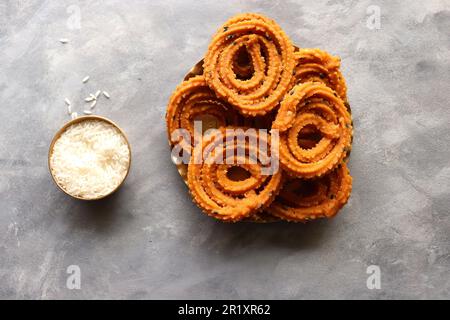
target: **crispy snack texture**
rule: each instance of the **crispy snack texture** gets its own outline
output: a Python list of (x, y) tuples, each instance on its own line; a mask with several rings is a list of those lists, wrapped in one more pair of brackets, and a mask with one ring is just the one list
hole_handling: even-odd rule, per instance
[[(257, 146), (261, 143), (270, 147), (270, 135), (261, 135), (255, 130), (245, 130), (246, 137), (258, 143), (239, 143), (239, 134), (235, 133), (237, 128), (221, 128), (220, 135), (205, 136), (203, 144), (196, 147), (188, 167), (188, 185), (194, 201), (207, 214), (221, 220), (230, 221), (235, 221), (250, 217), (254, 214), (259, 212), (271, 204), (281, 187), (283, 173), (279, 170), (273, 174), (265, 174), (261, 171), (270, 163), (271, 153), (262, 154)], [(230, 175), (233, 169), (239, 169), (247, 172), (248, 176), (238, 180), (233, 179)]]
[[(282, 103), (272, 128), (280, 130), (280, 159), (283, 169), (294, 176), (305, 178), (312, 178), (320, 176), (334, 169), (346, 156), (351, 149), (352, 133), (352, 121), (351, 116), (341, 98), (330, 88), (319, 82), (308, 82), (295, 86), (285, 98)], [(301, 144), (307, 141), (312, 131), (321, 137), (315, 145), (310, 144), (306, 147)]]
[(348, 202), (352, 188), (352, 178), (345, 163), (334, 170), (319, 178), (313, 179), (308, 179), (292, 178), (285, 183), (282, 190), (277, 198), (267, 210), (272, 215), (291, 222), (305, 222), (319, 218), (330, 218), (336, 215), (339, 210)]
[(306, 82), (321, 82), (335, 91), (341, 99), (345, 102), (347, 101), (347, 88), (345, 80), (340, 70), (340, 64), (341, 62), (339, 57), (333, 56), (325, 51), (316, 48), (312, 49), (307, 48), (305, 49), (301, 49), (295, 52), (296, 65), (294, 71), (294, 75), (291, 84), (291, 88), (298, 84)]
[(177, 87), (170, 98), (166, 113), (166, 124), (170, 148), (186, 152), (188, 162), (182, 163), (176, 162), (178, 170), (186, 184), (194, 202), (206, 215), (225, 222), (235, 222), (239, 221), (265, 223), (278, 221), (305, 222), (321, 218), (333, 218), (349, 200), (352, 188), (352, 179), (348, 166), (353, 139), (353, 120), (347, 94), (347, 85), (341, 70), (341, 59), (318, 48), (301, 48), (295, 46), (276, 22), (260, 14), (247, 13), (234, 16), (222, 25), (213, 37), (203, 60), (196, 64)]
[(178, 129), (186, 129), (189, 133), (192, 140), (190, 146), (195, 146), (196, 142), (193, 138), (196, 136), (194, 130), (194, 120), (199, 119), (205, 116), (210, 116), (214, 118), (217, 127), (230, 126), (235, 126), (239, 125), (241, 120), (237, 112), (225, 101), (217, 97), (214, 92), (208, 86), (203, 76), (199, 75), (183, 82), (177, 87), (171, 97), (167, 107), (166, 118), (166, 124), (169, 136), (170, 145), (178, 144), (181, 141), (179, 137), (172, 137), (172, 133)]
[[(292, 80), (295, 63), (294, 48), (290, 40), (280, 27), (272, 20), (257, 14), (241, 14), (227, 21), (218, 31), (210, 44), (204, 60), (205, 78), (210, 87), (221, 97), (225, 99), (244, 115), (252, 116), (263, 115), (277, 107), (288, 90)], [(240, 60), (251, 61), (251, 65), (239, 64)], [(242, 59), (242, 54), (245, 50), (247, 54), (247, 59)]]

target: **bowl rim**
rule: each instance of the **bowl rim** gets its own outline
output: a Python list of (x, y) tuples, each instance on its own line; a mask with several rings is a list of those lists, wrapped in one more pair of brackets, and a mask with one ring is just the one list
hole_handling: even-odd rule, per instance
[[(79, 200), (88, 201), (94, 201), (103, 199), (109, 196), (117, 191), (124, 183), (129, 174), (131, 167), (132, 157), (131, 146), (127, 136), (121, 127), (111, 120), (105, 117), (96, 115), (83, 115), (67, 122), (58, 130), (52, 139), (49, 149), (48, 154), (48, 168), (53, 181), (60, 190), (71, 197)], [(68, 128), (73, 125), (87, 120), (94, 120), (103, 121), (111, 125), (118, 130), (125, 140), (128, 148), (129, 154), (129, 160), (127, 170), (125, 175), (120, 184), (116, 186), (113, 190), (105, 195), (100, 196), (95, 198), (84, 198), (79, 196), (73, 195), (68, 192), (57, 182), (52, 170), (51, 161), (51, 157), (53, 153), (55, 143)]]

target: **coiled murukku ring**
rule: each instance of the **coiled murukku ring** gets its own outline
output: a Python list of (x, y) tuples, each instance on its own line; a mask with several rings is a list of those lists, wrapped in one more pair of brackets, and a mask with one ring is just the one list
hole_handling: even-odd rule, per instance
[(316, 48), (312, 49), (306, 48), (308, 49), (301, 49), (295, 52), (296, 64), (292, 81), (292, 87), (298, 84), (308, 82), (321, 82), (333, 89), (344, 102), (347, 102), (347, 88), (345, 80), (340, 70), (340, 58), (329, 54), (325, 51)]
[[(251, 129), (245, 131), (246, 138), (240, 140), (239, 128), (220, 128), (217, 133), (205, 136), (202, 145), (196, 146), (188, 167), (188, 185), (194, 201), (207, 214), (221, 220), (228, 221), (237, 221), (250, 216), (264, 209), (273, 201), (281, 186), (282, 180), (281, 170), (269, 171), (270, 161), (274, 159), (270, 153), (270, 134), (261, 135), (258, 131)], [(261, 152), (260, 145), (267, 145), (266, 152)], [(258, 143), (245, 143), (252, 140)]]
[(251, 116), (263, 115), (275, 108), (289, 89), (295, 64), (294, 49), (288, 37), (274, 21), (257, 14), (241, 14), (226, 22), (216, 34), (208, 48), (204, 61), (204, 72), (207, 83), (219, 96), (225, 99), (244, 115)]
[[(189, 150), (196, 144), (193, 137), (200, 137), (203, 132), (195, 134), (194, 120), (201, 121), (203, 131), (212, 128), (216, 128), (226, 126), (239, 125), (241, 121), (239, 116), (227, 102), (217, 97), (213, 91), (208, 87), (203, 76), (199, 75), (181, 83), (172, 95), (167, 108), (166, 119), (167, 128), (171, 145), (179, 144), (184, 144), (183, 147)], [(186, 138), (179, 135), (172, 137), (172, 135), (176, 129), (185, 129), (189, 135)]]
[[(308, 82), (295, 86), (292, 90), (284, 99), (272, 127), (280, 130), (280, 161), (283, 169), (295, 177), (310, 178), (320, 176), (336, 167), (350, 151), (352, 135), (352, 123), (351, 116), (340, 97), (333, 90), (322, 83), (314, 82)], [(309, 138), (312, 134), (316, 136), (316, 140)], [(305, 145), (306, 141), (310, 145)]]
[(319, 178), (313, 179), (303, 179), (295, 178), (285, 182), (282, 190), (276, 199), (266, 211), (273, 215), (285, 220), (297, 222), (304, 222), (320, 218), (331, 218), (347, 203), (352, 189), (352, 179), (346, 164), (344, 163), (331, 172)]

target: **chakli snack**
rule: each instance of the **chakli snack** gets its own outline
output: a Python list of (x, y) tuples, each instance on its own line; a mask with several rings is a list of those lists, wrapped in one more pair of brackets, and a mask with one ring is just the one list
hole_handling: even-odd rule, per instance
[(271, 214), (285, 220), (297, 222), (304, 222), (320, 218), (331, 218), (346, 204), (351, 192), (352, 186), (352, 179), (345, 163), (334, 170), (320, 178), (312, 179), (304, 179), (294, 178), (287, 181), (284, 185), (281, 193), (267, 210)]
[[(205, 136), (203, 144), (197, 146), (191, 158), (188, 169), (188, 185), (194, 201), (209, 215), (221, 220), (230, 221), (236, 221), (248, 217), (266, 207), (272, 202), (281, 187), (282, 175), (280, 170), (272, 174), (263, 174), (262, 169), (269, 169), (266, 165), (270, 162), (271, 154), (261, 154), (258, 145), (263, 144), (267, 145), (270, 151), (270, 135), (262, 136), (255, 130), (246, 132), (252, 134), (256, 143), (239, 144), (235, 128), (221, 128), (221, 136), (218, 140), (215, 135)], [(244, 169), (249, 175), (243, 179), (237, 181), (230, 177), (233, 169)]]
[[(265, 223), (281, 220), (293, 222), (305, 222), (320, 218), (330, 218), (336, 215), (349, 199), (352, 187), (352, 180), (347, 164), (353, 137), (353, 123), (347, 97), (347, 86), (340, 70), (340, 58), (319, 49), (307, 49), (294, 46), (284, 32), (273, 20), (258, 14), (249, 13), (235, 16), (222, 25), (213, 38), (203, 60), (196, 64), (172, 95), (167, 108), (166, 121), (170, 144), (174, 151), (176, 146), (189, 151), (188, 163), (176, 164), (188, 187), (193, 200), (206, 214), (219, 220), (231, 222), (242, 221)], [(176, 133), (178, 129), (185, 129), (189, 138), (184, 140)], [(280, 165), (279, 170), (268, 170), (275, 158)], [(202, 125), (200, 135), (193, 121), (200, 120)], [(269, 146), (265, 153), (260, 151), (259, 144)], [(235, 133), (245, 131), (244, 141)], [(204, 131), (215, 127), (216, 131)]]
[[(215, 120), (217, 127), (240, 124), (240, 118), (235, 110), (228, 105), (224, 100), (218, 98), (215, 94), (207, 85), (203, 76), (199, 75), (188, 80), (179, 85), (170, 99), (167, 109), (166, 120), (169, 136), (169, 140), (171, 145), (185, 142), (186, 140), (181, 141), (178, 137), (170, 137), (175, 130), (182, 128), (186, 129), (192, 138), (199, 135), (195, 135), (193, 123), (195, 119), (204, 117), (206, 115), (212, 116)], [(190, 145), (182, 147), (190, 151), (190, 147), (196, 145), (193, 138)]]
[[(252, 116), (263, 115), (275, 108), (289, 89), (295, 64), (294, 49), (291, 42), (287, 36), (275, 22), (261, 15), (255, 14), (241, 14), (227, 21), (218, 31), (210, 44), (204, 60), (205, 77), (208, 84), (219, 96), (225, 99), (243, 114)], [(239, 63), (244, 47), (251, 62), (251, 68), (235, 68)], [(251, 69), (251, 76), (242, 79), (237, 76), (248, 75)]]
[(292, 87), (298, 84), (306, 82), (321, 82), (323, 83), (335, 91), (345, 103), (347, 100), (347, 88), (344, 77), (342, 75), (340, 69), (340, 58), (333, 56), (322, 50), (316, 48), (312, 49), (301, 49), (295, 52), (296, 64), (292, 83)]
[[(306, 83), (295, 86), (282, 102), (276, 119), (271, 128), (280, 130), (280, 161), (284, 170), (295, 176), (303, 178), (311, 178), (323, 175), (336, 167), (345, 158), (351, 147), (352, 129), (351, 116), (343, 102), (332, 89), (322, 83), (314, 82), (306, 82)], [(320, 138), (315, 145), (309, 148), (302, 146), (302, 134), (308, 135), (315, 129)], [(305, 138), (306, 142), (312, 140)]]

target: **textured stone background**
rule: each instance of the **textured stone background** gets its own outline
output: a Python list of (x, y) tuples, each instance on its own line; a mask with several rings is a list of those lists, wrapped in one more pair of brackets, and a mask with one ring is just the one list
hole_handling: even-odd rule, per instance
[[(25, 1), (5, 0), (0, 5), (0, 298), (101, 298), (450, 298), (450, 147), (450, 2), (445, 0), (425, 1), (170, 1)], [(170, 159), (163, 119), (168, 98), (187, 70), (202, 57), (216, 28), (232, 15), (249, 11), (264, 13), (277, 20), (293, 40), (302, 47), (319, 47), (341, 56), (355, 122), (355, 139), (350, 166), (354, 179), (354, 191), (348, 205), (336, 219), (303, 225), (276, 224), (264, 225), (218, 223), (203, 215), (192, 203)], [(68, 96), (82, 112), (82, 98), (96, 89), (106, 89), (113, 99), (99, 101), (97, 112), (116, 121), (127, 131), (133, 147), (134, 163), (125, 187), (113, 197), (97, 203), (83, 203), (68, 198), (53, 185), (47, 169), (47, 151), (52, 136), (68, 118), (63, 99)], [(81, 266), (82, 290), (66, 289), (67, 268), (70, 264)], [(373, 263), (381, 268), (382, 290), (368, 290), (366, 268)], [(381, 10), (381, 30), (367, 28), (367, 7), (377, 4)], [(85, 86), (80, 81), (88, 73), (92, 78)], [(80, 29), (76, 25), (77, 7), (80, 11)], [(71, 42), (64, 46), (57, 41), (67, 37)]]

